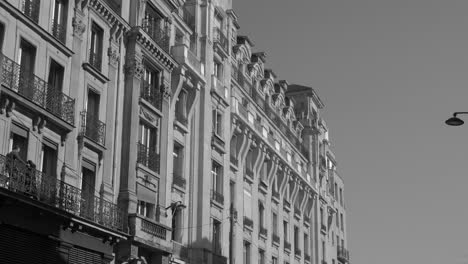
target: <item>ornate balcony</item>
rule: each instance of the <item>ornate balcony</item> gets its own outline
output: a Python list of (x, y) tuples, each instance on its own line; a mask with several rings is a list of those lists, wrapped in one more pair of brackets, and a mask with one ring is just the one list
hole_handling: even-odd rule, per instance
[(215, 190), (212, 190), (212, 192), (211, 199), (219, 204), (223, 205), (224, 203), (224, 198), (223, 194)]
[(349, 251), (342, 246), (338, 246), (337, 249), (337, 257), (340, 262), (345, 263), (349, 262)]
[(180, 175), (176, 174), (173, 174), (173, 184), (180, 187), (180, 188), (185, 189), (186, 185), (186, 179)]
[(40, 7), (40, 0), (22, 0), (21, 9), (21, 10), (23, 13), (25, 15), (30, 18), (30, 19), (36, 23), (38, 23)]
[(152, 40), (158, 44), (165, 52), (169, 53), (169, 48), (170, 30), (167, 26), (161, 27), (161, 20), (156, 19), (152, 18), (147, 18), (142, 20), (142, 30), (148, 34)]
[(152, 221), (146, 220), (148, 219), (141, 218), (141, 230), (153, 235), (161, 239), (166, 240), (167, 234), (167, 230), (164, 226)]
[(82, 111), (81, 114), (81, 133), (86, 137), (96, 143), (100, 145), (104, 146), (105, 142), (105, 135), (106, 127), (105, 123), (104, 123), (98, 119), (98, 117), (91, 113), (87, 113), (86, 111)]
[(253, 223), (252, 219), (251, 219), (248, 217), (244, 216), (243, 223), (244, 227), (248, 227), (252, 229), (253, 227)]
[(26, 199), (35, 200), (76, 216), (90, 221), (105, 227), (115, 230), (123, 231), (123, 221), (124, 213), (117, 205), (93, 194), (95, 193), (86, 193), (77, 188), (58, 179), (49, 177), (45, 174), (29, 166), (21, 160), (6, 156), (0, 155), (0, 187), (19, 194), (24, 195)]
[(62, 92), (47, 84), (47, 82), (33, 74), (22, 70), (20, 65), (9, 58), (0, 53), (1, 69), (1, 84), (17, 94), (18, 94), (51, 113), (69, 124), (74, 125), (75, 100), (64, 94)]
[(147, 80), (142, 80), (141, 82), (140, 95), (141, 98), (148, 102), (157, 109), (161, 111), (162, 109), (163, 95), (160, 90), (158, 86), (157, 88), (154, 84), (150, 84)]
[(55, 20), (53, 20), (52, 29), (52, 35), (61, 42), (64, 43), (65, 43), (66, 35), (66, 25), (62, 23), (59, 23)]
[(153, 171), (157, 173), (159, 173), (160, 165), (160, 157), (158, 153), (154, 150), (139, 142), (138, 145), (138, 149), (137, 162), (147, 167)]
[(215, 45), (219, 46), (226, 56), (229, 54), (228, 40), (226, 36), (224, 35), (223, 31), (219, 28), (214, 28), (213, 35), (213, 41), (215, 44)]

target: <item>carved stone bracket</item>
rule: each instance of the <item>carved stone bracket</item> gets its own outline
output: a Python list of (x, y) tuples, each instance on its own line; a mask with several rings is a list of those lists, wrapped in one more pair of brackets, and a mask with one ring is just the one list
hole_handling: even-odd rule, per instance
[(129, 77), (133, 77), (137, 79), (141, 79), (141, 77), (144, 71), (144, 68), (142, 63), (142, 59), (141, 55), (135, 54), (131, 54), (127, 61), (125, 65), (125, 72)]
[(73, 35), (79, 38), (80, 39), (82, 39), (84, 33), (86, 29), (86, 25), (83, 23), (82, 18), (77, 17), (79, 16), (74, 16), (72, 20), (73, 31)]
[(120, 60), (120, 55), (119, 48), (118, 44), (111, 40), (111, 43), (108, 49), (109, 63), (110, 65), (117, 68)]

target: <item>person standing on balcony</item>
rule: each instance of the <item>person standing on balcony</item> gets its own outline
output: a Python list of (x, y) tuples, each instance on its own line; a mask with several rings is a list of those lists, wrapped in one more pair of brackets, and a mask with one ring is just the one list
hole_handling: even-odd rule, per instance
[(12, 151), (7, 154), (6, 157), (6, 173), (5, 175), (7, 179), (6, 180), (5, 186), (7, 186), (11, 189), (15, 189), (16, 188), (14, 183), (17, 183), (19, 175), (20, 169), (18, 168), (24, 167), (25, 162), (20, 158), (20, 148), (18, 145), (14, 145)]

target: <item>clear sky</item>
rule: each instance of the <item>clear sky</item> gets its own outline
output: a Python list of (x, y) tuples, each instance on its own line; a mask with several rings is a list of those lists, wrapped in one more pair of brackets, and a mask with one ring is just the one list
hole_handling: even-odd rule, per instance
[(324, 115), (329, 128), (332, 145), (338, 161), (339, 170), (345, 181), (345, 197), (347, 201), (348, 225), (348, 241), (351, 252), (351, 264), (393, 264), (418, 263), (431, 264), (468, 263), (468, 128), (468, 115), (466, 125), (461, 127), (447, 127), (443, 123), (453, 111), (468, 111), (468, 1), (464, 0), (233, 0), (234, 9), (238, 15), (242, 34), (249, 36), (255, 45), (255, 50), (267, 52), (267, 67), (273, 69), (280, 79), (312, 86), (325, 103)]

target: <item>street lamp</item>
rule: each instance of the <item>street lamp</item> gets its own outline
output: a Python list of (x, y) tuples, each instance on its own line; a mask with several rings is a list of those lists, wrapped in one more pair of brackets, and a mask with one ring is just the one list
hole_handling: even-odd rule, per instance
[(171, 209), (172, 212), (172, 216), (174, 216), (176, 210), (180, 208), (182, 209), (186, 208), (186, 205), (183, 204), (182, 201), (178, 201), (176, 202), (172, 202), (171, 205), (169, 205), (166, 209), (165, 207), (166, 212), (168, 209)]
[(445, 123), (450, 126), (460, 126), (464, 124), (464, 121), (456, 116), (459, 114), (468, 114), (468, 112), (454, 112), (452, 117), (446, 120)]

